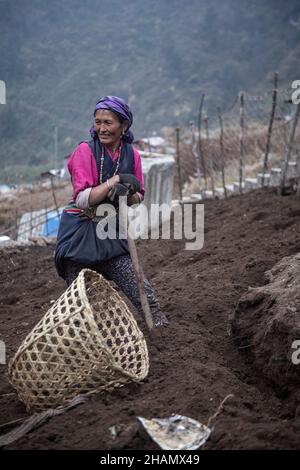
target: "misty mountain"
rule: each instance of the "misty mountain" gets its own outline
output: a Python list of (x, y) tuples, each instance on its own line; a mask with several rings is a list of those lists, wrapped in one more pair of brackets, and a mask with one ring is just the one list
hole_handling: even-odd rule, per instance
[(119, 0), (51, 0), (0, 0), (1, 53), (0, 60), (0, 79), (5, 81), (7, 90), (7, 105), (0, 105), (0, 132), (1, 138), (0, 155), (3, 169), (2, 182), (5, 174), (13, 174), (11, 167), (18, 166), (17, 172), (35, 172), (52, 162), (54, 147), (54, 128), (58, 127), (58, 152), (60, 157), (71, 152), (78, 142), (88, 138), (94, 104), (102, 95), (115, 94), (127, 99), (134, 113), (133, 131), (136, 137), (142, 137), (154, 131), (161, 132), (162, 127), (187, 126), (190, 119), (196, 119), (201, 93), (206, 92), (208, 111), (214, 112), (217, 105), (226, 106), (239, 90), (255, 91), (271, 89), (273, 72), (278, 70), (283, 87), (300, 78), (300, 3), (296, 0), (281, 1), (277, 0), (188, 0), (133, 0), (126, 2)]

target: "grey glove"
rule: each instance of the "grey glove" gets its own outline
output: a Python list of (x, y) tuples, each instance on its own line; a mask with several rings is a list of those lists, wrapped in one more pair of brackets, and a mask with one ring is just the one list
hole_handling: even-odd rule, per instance
[(128, 196), (126, 195), (130, 194), (130, 186), (131, 185), (127, 184), (116, 183), (113, 187), (109, 195), (109, 198), (111, 202), (115, 205), (118, 205), (118, 200), (119, 196)]
[(136, 192), (141, 190), (141, 188), (140, 181), (132, 174), (119, 174), (120, 179), (120, 183), (123, 184), (129, 185), (129, 194), (135, 194)]

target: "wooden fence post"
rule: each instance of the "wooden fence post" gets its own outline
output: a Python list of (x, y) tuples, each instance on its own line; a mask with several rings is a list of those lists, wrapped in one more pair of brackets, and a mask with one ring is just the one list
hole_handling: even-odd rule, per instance
[(196, 169), (196, 177), (198, 181), (199, 188), (200, 194), (201, 192), (201, 172), (200, 157), (197, 146), (195, 132), (195, 125), (194, 121), (190, 121), (190, 127), (192, 138), (192, 153), (195, 159)]
[(179, 195), (181, 202), (182, 200), (182, 186), (181, 171), (180, 152), (180, 129), (178, 126), (176, 129), (176, 147), (177, 165), (178, 176), (179, 188)]
[(221, 168), (222, 174), (222, 185), (223, 183), (224, 195), (226, 199), (227, 197), (227, 191), (225, 181), (225, 164), (224, 145), (224, 138), (223, 125), (223, 121), (222, 117), (221, 110), (222, 109), (218, 108), (218, 112), (220, 128), (220, 151), (222, 170)]
[(300, 150), (299, 148), (297, 155), (297, 171), (298, 175), (297, 188), (297, 197), (300, 197)]
[(209, 169), (211, 181), (211, 186), (213, 194), (213, 196), (215, 196), (215, 192), (214, 177), (213, 163), (212, 156), (210, 150), (210, 142), (209, 131), (208, 120), (208, 116), (206, 115), (204, 119), (206, 134), (206, 151), (209, 165)]
[(50, 179), (51, 177), (51, 185), (52, 195), (55, 207), (57, 214), (59, 220), (60, 218), (59, 210), (58, 206), (55, 193), (54, 185), (53, 181), (53, 177), (51, 175)]
[(244, 113), (245, 109), (244, 102), (244, 93), (240, 91), (240, 139), (239, 137), (240, 145), (240, 149), (239, 170), (239, 189), (240, 195), (242, 192), (243, 169), (244, 157)]
[(203, 151), (201, 135), (202, 121), (202, 115), (204, 102), (205, 94), (202, 94), (200, 103), (198, 119), (198, 145), (199, 153), (202, 165), (203, 173), (204, 180), (205, 190), (207, 190), (207, 176), (206, 167), (205, 156)]
[(276, 107), (277, 103), (278, 83), (278, 73), (276, 72), (274, 76), (274, 87), (272, 97), (272, 105), (269, 124), (268, 129), (266, 148), (265, 152), (263, 169), (262, 182), (262, 187), (264, 187), (265, 173), (267, 172), (268, 168), (268, 158), (270, 150), (272, 131), (275, 114)]

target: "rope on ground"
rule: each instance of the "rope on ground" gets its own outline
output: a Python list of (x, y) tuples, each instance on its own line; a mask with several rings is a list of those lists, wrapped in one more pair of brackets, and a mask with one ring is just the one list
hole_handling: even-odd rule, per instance
[[(73, 408), (87, 401), (89, 398), (85, 395), (78, 395), (70, 401), (70, 403), (66, 406), (55, 409), (49, 409), (40, 413), (37, 413), (31, 416), (27, 419), (19, 426), (11, 431), (1, 436), (0, 437), (0, 448), (8, 445), (23, 437), (28, 433), (33, 430), (39, 427), (43, 424), (50, 418), (54, 416), (60, 415)], [(13, 424), (13, 422), (9, 422), (11, 423), (6, 423), (6, 425)], [(4, 425), (0, 426), (3, 427)]]
[(0, 429), (10, 426), (13, 424), (15, 424), (19, 422), (23, 421), (27, 418), (22, 417), (24, 418), (20, 418), (6, 423), (0, 425)]
[(229, 398), (233, 398), (234, 396), (233, 394), (229, 394), (223, 399), (216, 412), (213, 416), (210, 416), (206, 425), (209, 429), (212, 421), (216, 419), (218, 415), (222, 412), (225, 403)]

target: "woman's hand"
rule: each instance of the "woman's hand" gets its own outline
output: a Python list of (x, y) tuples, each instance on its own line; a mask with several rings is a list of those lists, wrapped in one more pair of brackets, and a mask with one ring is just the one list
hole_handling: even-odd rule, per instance
[(92, 188), (89, 197), (89, 206), (91, 207), (97, 205), (103, 201), (111, 192), (113, 188), (120, 180), (120, 179), (119, 175), (114, 175), (114, 176), (108, 179), (108, 180), (101, 184), (97, 186)]
[(108, 184), (111, 188), (117, 183), (121, 182), (120, 179), (120, 175), (118, 174), (108, 179)]
[(138, 204), (141, 202), (140, 199), (139, 195), (137, 193), (133, 194), (130, 194), (130, 185), (128, 184), (116, 183), (113, 188), (109, 191), (108, 196), (112, 203), (117, 207), (119, 204), (119, 198), (122, 197), (127, 196), (127, 205), (130, 206), (134, 204)]

